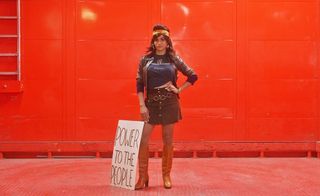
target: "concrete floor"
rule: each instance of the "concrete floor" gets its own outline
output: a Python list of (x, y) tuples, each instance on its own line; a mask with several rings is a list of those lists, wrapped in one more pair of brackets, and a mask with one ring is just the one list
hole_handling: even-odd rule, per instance
[(190, 195), (275, 195), (295, 195), (299, 196), (308, 195), (320, 195), (320, 160), (316, 158), (174, 158), (172, 173), (173, 188), (168, 190), (163, 188), (162, 184), (161, 169), (161, 159), (150, 159), (149, 173), (150, 177), (149, 188), (137, 191), (132, 191), (110, 186), (111, 159), (83, 159), (78, 158), (70, 159), (52, 159), (4, 159), (0, 160), (0, 195), (18, 196), (21, 195), (91, 195), (181, 195), (185, 196)]

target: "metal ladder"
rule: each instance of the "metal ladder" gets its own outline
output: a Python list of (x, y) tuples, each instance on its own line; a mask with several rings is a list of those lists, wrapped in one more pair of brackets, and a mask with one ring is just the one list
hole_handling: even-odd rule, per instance
[(21, 38), (20, 25), (21, 21), (20, 10), (20, 0), (16, 0), (17, 11), (17, 15), (15, 16), (0, 16), (0, 20), (16, 20), (17, 26), (17, 34), (0, 34), (0, 43), (2, 38), (16, 38), (17, 48), (17, 49), (16, 53), (0, 53), (0, 58), (7, 57), (15, 57), (17, 58), (17, 62), (16, 71), (10, 72), (0, 71), (0, 76), (11, 76), (15, 75), (17, 80), (20, 81), (21, 81)]

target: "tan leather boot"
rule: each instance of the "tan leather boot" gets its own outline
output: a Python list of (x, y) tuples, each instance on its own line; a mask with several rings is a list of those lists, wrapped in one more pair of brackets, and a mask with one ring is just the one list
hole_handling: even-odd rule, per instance
[(170, 189), (172, 186), (171, 177), (170, 179), (170, 174), (172, 166), (173, 150), (173, 146), (164, 145), (163, 149), (162, 160), (162, 170), (163, 180), (164, 188)]
[(139, 153), (139, 157), (138, 155), (139, 161), (139, 177), (138, 181), (135, 186), (135, 188), (136, 190), (146, 188), (144, 187), (148, 187), (149, 178), (148, 173), (148, 168), (149, 150), (148, 145), (146, 146), (140, 146)]

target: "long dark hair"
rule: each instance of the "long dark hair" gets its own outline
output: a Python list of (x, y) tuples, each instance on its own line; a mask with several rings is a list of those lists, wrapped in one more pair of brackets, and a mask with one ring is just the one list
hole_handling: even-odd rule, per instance
[[(171, 62), (175, 62), (174, 61), (176, 57), (176, 51), (174, 50), (171, 38), (165, 34), (161, 33), (156, 33), (158, 34), (154, 34), (151, 40), (150, 45), (151, 46), (147, 47), (146, 56), (148, 57), (152, 57), (156, 54), (156, 50), (154, 45), (154, 41), (160, 36), (163, 35), (164, 38), (168, 44), (169, 47), (166, 50), (166, 54), (169, 58)], [(170, 31), (168, 27), (162, 24), (157, 24), (153, 27), (153, 31), (161, 30), (165, 30), (169, 32), (170, 34)]]

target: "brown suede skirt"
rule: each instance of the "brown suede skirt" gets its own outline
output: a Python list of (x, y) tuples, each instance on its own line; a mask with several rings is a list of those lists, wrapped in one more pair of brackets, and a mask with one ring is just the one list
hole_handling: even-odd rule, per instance
[(149, 111), (149, 118), (150, 116), (148, 123), (155, 125), (157, 124), (161, 124), (163, 125), (175, 123), (182, 119), (181, 111), (180, 106), (179, 99), (176, 93), (170, 92), (163, 88), (159, 89), (156, 89), (148, 90), (148, 94), (145, 103)]

